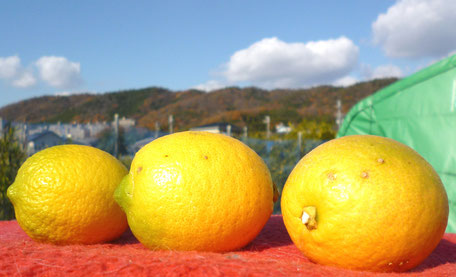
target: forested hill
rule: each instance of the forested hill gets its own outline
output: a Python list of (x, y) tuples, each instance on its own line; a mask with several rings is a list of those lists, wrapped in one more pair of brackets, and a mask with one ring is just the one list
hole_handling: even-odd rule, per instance
[(250, 131), (261, 127), (264, 115), (270, 115), (272, 123), (285, 122), (298, 122), (305, 118), (322, 119), (334, 119), (337, 98), (342, 101), (342, 112), (345, 113), (360, 100), (397, 80), (395, 79), (379, 79), (360, 83), (347, 87), (320, 86), (308, 89), (287, 89), (265, 90), (253, 87), (245, 88), (232, 87), (218, 90), (210, 93), (194, 90), (179, 91), (175, 92), (163, 88), (155, 87), (98, 94), (81, 94), (66, 96), (45, 96), (26, 100), (0, 108), (0, 116), (7, 120), (24, 122), (80, 122), (111, 121), (115, 113), (127, 117), (135, 119), (139, 126), (154, 128), (157, 121), (162, 128), (166, 128), (169, 114), (173, 114), (175, 130), (184, 130), (190, 127), (223, 121), (242, 126), (249, 126)]

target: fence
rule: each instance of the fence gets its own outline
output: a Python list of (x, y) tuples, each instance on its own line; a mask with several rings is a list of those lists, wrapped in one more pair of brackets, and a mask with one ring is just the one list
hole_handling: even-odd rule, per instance
[[(292, 140), (288, 139), (276, 140), (268, 140), (245, 137), (238, 138), (258, 153), (269, 167), (273, 181), (276, 185), (280, 193), (281, 193), (287, 178), (296, 164), (304, 155), (324, 141), (320, 140)], [(128, 167), (134, 155), (142, 146), (159, 137), (166, 135), (167, 133), (138, 128), (130, 128), (129, 130), (120, 132), (117, 139), (113, 132), (108, 132), (103, 136), (99, 137), (97, 141), (91, 145), (110, 153), (120, 158)], [(8, 199), (2, 199), (6, 197), (6, 193), (0, 195), (0, 220), (9, 219), (2, 216), (11, 208)], [(274, 213), (280, 213), (280, 201), (277, 201), (274, 207)]]

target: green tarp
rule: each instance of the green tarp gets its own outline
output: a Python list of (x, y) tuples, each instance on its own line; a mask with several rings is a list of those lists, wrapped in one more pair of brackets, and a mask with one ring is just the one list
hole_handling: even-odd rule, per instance
[(347, 114), (339, 131), (337, 137), (356, 134), (372, 134), (391, 138), (401, 142), (413, 148), (419, 153), (433, 166), (440, 176), (444, 184), (449, 198), (450, 212), (448, 224), (446, 231), (456, 233), (456, 54), (430, 66), (406, 78), (402, 79), (358, 102)]

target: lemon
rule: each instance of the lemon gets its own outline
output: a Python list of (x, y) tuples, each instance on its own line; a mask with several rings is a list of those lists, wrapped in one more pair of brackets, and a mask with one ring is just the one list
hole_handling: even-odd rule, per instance
[(448, 199), (441, 180), (431, 165), (412, 149), (405, 145), (391, 139), (368, 135), (353, 135), (339, 138), (328, 142), (318, 147), (305, 156), (292, 171), (284, 187), (281, 204), (284, 222), (292, 240), (296, 245), (308, 258), (317, 263), (358, 270), (387, 272), (394, 271), (399, 272), (408, 270), (420, 264), (435, 248), (444, 234), (448, 217)]
[(274, 190), (269, 170), (261, 158), (250, 148), (238, 140), (228, 136), (203, 132), (188, 131), (169, 135), (155, 140), (140, 149), (133, 159), (130, 171), (115, 192), (115, 199), (126, 212), (130, 228), (137, 239), (147, 247), (153, 249), (192, 250), (222, 252), (241, 248), (254, 239), (264, 226), (273, 211)]
[(8, 189), (7, 194), (14, 207), (17, 221), (23, 230), (33, 239), (37, 241), (59, 244), (88, 244), (108, 241), (116, 238), (124, 232), (127, 227), (126, 216), (114, 200), (113, 195), (115, 189), (123, 177), (128, 173), (125, 167), (116, 159), (108, 153), (90, 146), (74, 145), (62, 145), (48, 148), (39, 152), (28, 158), (20, 168), (14, 182)]

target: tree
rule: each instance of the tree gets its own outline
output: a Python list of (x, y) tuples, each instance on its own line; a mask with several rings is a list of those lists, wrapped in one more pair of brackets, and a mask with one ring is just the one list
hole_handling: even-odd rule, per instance
[[(98, 135), (98, 140), (95, 146), (95, 147), (107, 152), (113, 155), (115, 154), (115, 145), (116, 139), (114, 131), (112, 128), (107, 128)], [(117, 144), (118, 142), (118, 149), (117, 158), (123, 155), (127, 154), (127, 146), (125, 140), (125, 135), (124, 137), (125, 132), (123, 128), (119, 128), (119, 134)]]
[[(301, 157), (296, 140), (266, 140), (250, 138), (242, 140), (256, 152), (266, 163), (270, 171), (272, 179), (278, 190), (279, 194), (281, 194), (285, 183), (292, 170)], [(281, 213), (280, 205), (280, 201), (277, 201), (274, 205), (274, 214)]]
[(303, 139), (308, 139), (327, 140), (334, 139), (336, 135), (335, 125), (332, 121), (325, 119), (315, 120), (317, 119), (303, 119), (297, 126), (293, 126), (292, 131), (289, 135), (289, 137), (296, 137), (298, 132), (302, 132)]
[(0, 138), (0, 220), (7, 220), (15, 218), (13, 206), (7, 197), (7, 188), (13, 183), (19, 169), (26, 157), (25, 152), (21, 148), (19, 143), (15, 135), (15, 129), (9, 125), (7, 125)]

